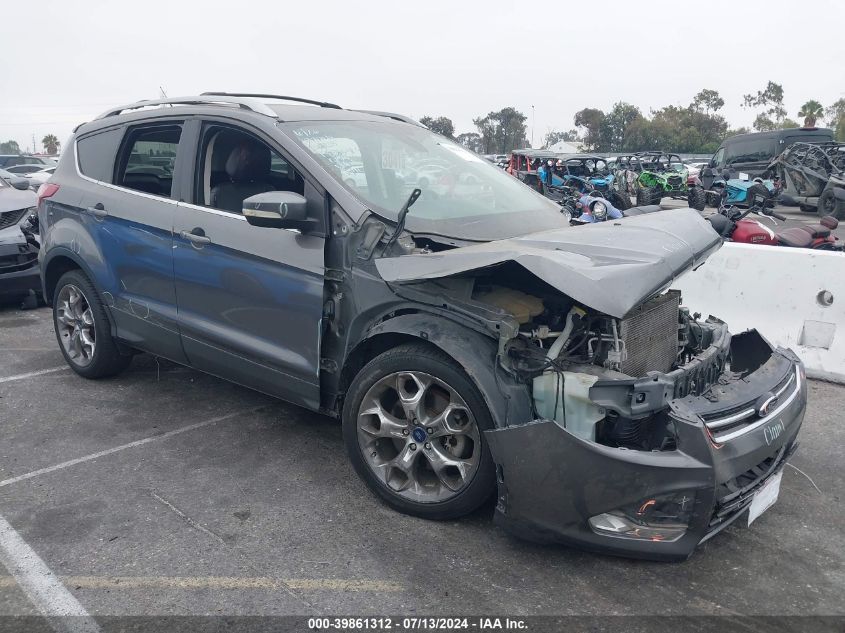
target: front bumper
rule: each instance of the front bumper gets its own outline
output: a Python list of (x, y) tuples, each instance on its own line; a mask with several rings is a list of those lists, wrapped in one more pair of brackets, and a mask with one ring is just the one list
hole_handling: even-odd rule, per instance
[(38, 248), (28, 242), (18, 227), (14, 227), (14, 234), (9, 230), (3, 231), (12, 235), (0, 235), (0, 296), (17, 296), (29, 294), (30, 291), (41, 292), (40, 268), (38, 261)]
[[(651, 452), (611, 447), (579, 439), (552, 420), (540, 420), (485, 432), (499, 473), (496, 522), (520, 537), (539, 542), (556, 542), (616, 555), (659, 560), (682, 560), (690, 556), (697, 546), (746, 513), (754, 494), (768, 479), (780, 471), (797, 445), (795, 441), (805, 413), (807, 388), (801, 362), (788, 350), (776, 350), (771, 357), (779, 362), (749, 375), (742, 383), (742, 397), (747, 400), (750, 388), (764, 394), (784, 383), (789, 375), (773, 375), (773, 366), (789, 368), (796, 381), (767, 421), (757, 425), (757, 419), (743, 422), (732, 431), (711, 431), (704, 422), (713, 416), (713, 402), (698, 395), (670, 401), (670, 413), (676, 429), (677, 449)], [(687, 494), (693, 503), (687, 531), (675, 541), (641, 540), (595, 532), (588, 523), (589, 518), (660, 495), (675, 493)], [(718, 442), (713, 439), (720, 433), (731, 438)], [(723, 408), (733, 411), (728, 402), (722, 401)], [(737, 428), (749, 429), (737, 435)]]

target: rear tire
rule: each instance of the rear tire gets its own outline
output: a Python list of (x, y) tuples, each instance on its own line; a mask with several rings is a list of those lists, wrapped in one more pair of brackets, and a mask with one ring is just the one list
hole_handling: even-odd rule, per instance
[(132, 357), (121, 354), (116, 342), (111, 335), (111, 328), (105, 307), (90, 280), (80, 270), (73, 270), (64, 274), (57, 283), (53, 297), (53, 315), (54, 327), (61, 352), (69, 366), (79, 375), (91, 379), (108, 377), (118, 374), (128, 366)]
[(820, 217), (832, 216), (839, 220), (845, 220), (845, 200), (837, 199), (834, 191), (831, 187), (822, 192), (818, 202), (817, 212)]
[(701, 187), (695, 186), (690, 188), (688, 194), (688, 206), (701, 212), (705, 210), (707, 199), (706, 192)]
[[(493, 427), (492, 417), (477, 387), (456, 362), (441, 351), (428, 345), (408, 344), (387, 351), (370, 361), (355, 377), (346, 394), (342, 416), (343, 437), (348, 455), (356, 471), (371, 491), (399, 512), (430, 519), (450, 519), (471, 513), (492, 496), (496, 487), (494, 463), (483, 432)], [(438, 423), (438, 412), (452, 411)], [(457, 466), (443, 466), (451, 462)]]
[(621, 193), (617, 191), (611, 191), (608, 195), (609, 202), (616, 208), (621, 211), (627, 210), (632, 206), (630, 198), (627, 194)]

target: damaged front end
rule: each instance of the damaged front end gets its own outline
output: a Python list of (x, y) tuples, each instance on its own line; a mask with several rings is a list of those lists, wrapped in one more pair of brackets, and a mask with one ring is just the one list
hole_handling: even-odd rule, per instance
[[(681, 306), (681, 293), (665, 289), (682, 271), (699, 263), (715, 248), (712, 231), (701, 228), (701, 218), (674, 214), (625, 224), (624, 231), (642, 238), (624, 249), (612, 247), (623, 228), (600, 229), (575, 243), (569, 233), (546, 234), (435, 253), (380, 259), (379, 271), (400, 296), (460, 315), (483, 314), (488, 333), (498, 339), (495, 374), (501, 389), (519, 386), (530, 395), (525, 410), (513, 411), (513, 400), (495, 429), (485, 431), (498, 475), (497, 523), (528, 540), (565, 543), (621, 555), (668, 560), (685, 559), (700, 544), (746, 513), (757, 491), (779, 473), (793, 450), (806, 405), (806, 386), (802, 364), (791, 351), (774, 348), (754, 329), (731, 337), (726, 324), (713, 317), (703, 319)], [(643, 228), (667, 228), (650, 243)]]

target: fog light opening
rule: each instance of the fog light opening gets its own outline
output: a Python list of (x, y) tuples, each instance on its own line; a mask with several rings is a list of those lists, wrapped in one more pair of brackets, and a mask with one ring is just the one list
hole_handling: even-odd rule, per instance
[(588, 522), (594, 532), (601, 535), (657, 542), (674, 542), (681, 538), (687, 531), (694, 503), (694, 493), (680, 492), (646, 498), (637, 503), (624, 506), (614, 510), (591, 517)]

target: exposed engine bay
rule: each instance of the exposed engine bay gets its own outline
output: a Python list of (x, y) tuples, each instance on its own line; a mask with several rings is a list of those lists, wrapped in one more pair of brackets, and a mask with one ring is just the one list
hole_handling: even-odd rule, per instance
[[(671, 290), (658, 294), (620, 318), (611, 317), (575, 301), (540, 280), (506, 264), (477, 274), (419, 284), (436, 292), (491, 306), (513, 318), (519, 327), (503, 345), (499, 360), (502, 368), (531, 388), (535, 418), (553, 420), (581, 439), (610, 446), (638, 450), (673, 450), (676, 444), (665, 402), (670, 399), (702, 394), (723, 374), (731, 338), (724, 323), (712, 317), (704, 321), (681, 306), (681, 292)], [(690, 380), (690, 366), (699, 369)]]

